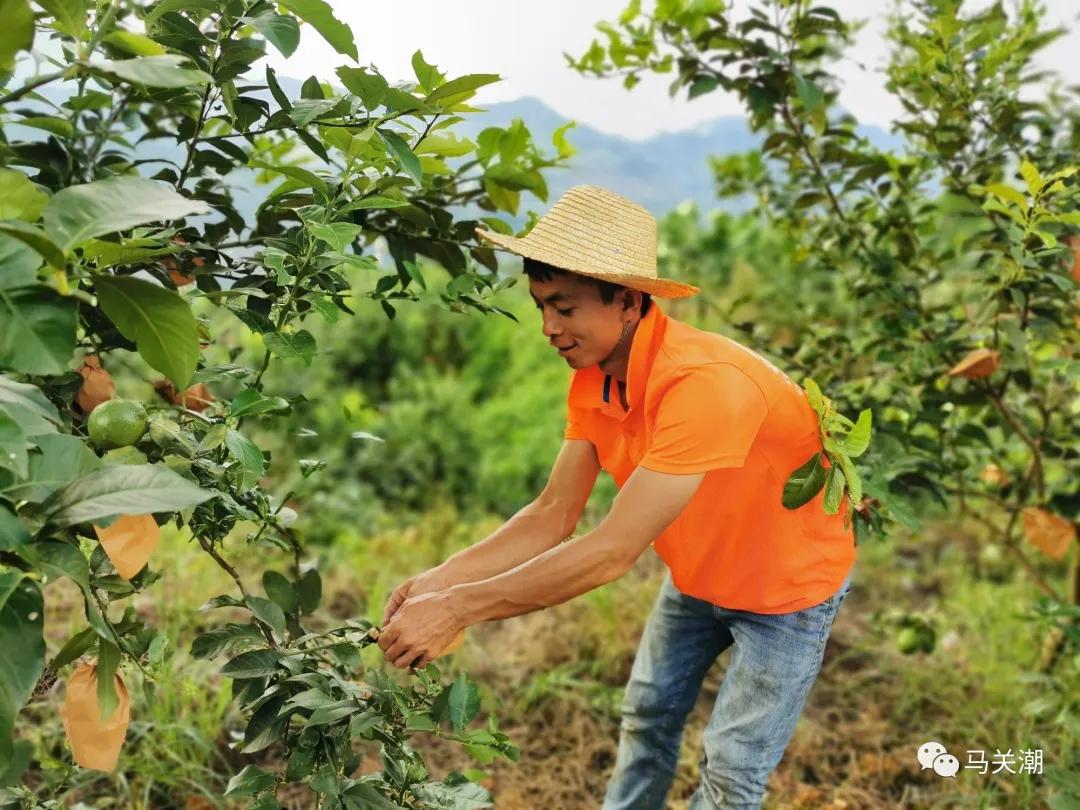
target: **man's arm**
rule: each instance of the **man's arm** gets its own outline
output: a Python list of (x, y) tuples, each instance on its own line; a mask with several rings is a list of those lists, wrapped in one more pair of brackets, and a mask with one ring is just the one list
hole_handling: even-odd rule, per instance
[(595, 483), (600, 467), (593, 444), (583, 440), (566, 440), (553, 466), (547, 485), (535, 500), (520, 510), (500, 528), (483, 540), (452, 555), (437, 570), (448, 585), (483, 580), (514, 568), (555, 546), (573, 532)]
[(620, 577), (628, 571), (643, 551), (682, 512), (697, 490), (706, 473), (681, 475), (662, 473), (638, 467), (618, 494), (608, 515), (596, 529), (570, 543), (560, 545), (507, 572), (483, 581), (455, 586), (449, 589), (450, 603), (466, 626), (489, 620), (507, 618), (558, 604)]

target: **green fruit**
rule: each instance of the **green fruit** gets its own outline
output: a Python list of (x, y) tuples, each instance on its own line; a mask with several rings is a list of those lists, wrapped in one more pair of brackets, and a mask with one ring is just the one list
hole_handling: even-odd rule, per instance
[(105, 465), (139, 465), (148, 463), (146, 455), (136, 448), (130, 446), (126, 446), (110, 450), (102, 456), (102, 460)]
[(900, 652), (906, 655), (912, 654), (921, 648), (922, 644), (922, 634), (916, 627), (906, 627), (897, 635), (897, 645)]
[(100, 404), (91, 412), (87, 425), (90, 438), (95, 447), (99, 449), (110, 449), (132, 445), (140, 439), (147, 429), (148, 417), (142, 404), (133, 400), (113, 399)]

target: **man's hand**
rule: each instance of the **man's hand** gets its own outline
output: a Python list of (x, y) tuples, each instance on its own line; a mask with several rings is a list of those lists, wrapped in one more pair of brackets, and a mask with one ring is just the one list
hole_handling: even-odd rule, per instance
[(383, 626), (378, 642), (387, 661), (402, 669), (409, 667), (422, 668), (444, 651), (464, 628), (453, 601), (445, 590), (408, 597), (395, 612), (391, 621)]
[(436, 572), (436, 568), (433, 568), (409, 578), (397, 586), (389, 598), (385, 608), (382, 623), (384, 627), (390, 621), (401, 606), (408, 598), (445, 589), (454, 583), (445, 582)]

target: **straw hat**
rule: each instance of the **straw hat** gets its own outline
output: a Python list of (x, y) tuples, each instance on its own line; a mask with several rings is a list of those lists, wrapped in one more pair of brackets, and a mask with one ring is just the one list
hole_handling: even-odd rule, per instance
[(698, 287), (657, 277), (656, 258), (657, 224), (649, 211), (625, 198), (596, 186), (578, 185), (567, 190), (525, 237), (518, 238), (477, 228), (475, 233), (483, 239), (518, 255), (547, 263), (574, 273), (614, 283), (664, 298), (684, 298), (700, 292)]

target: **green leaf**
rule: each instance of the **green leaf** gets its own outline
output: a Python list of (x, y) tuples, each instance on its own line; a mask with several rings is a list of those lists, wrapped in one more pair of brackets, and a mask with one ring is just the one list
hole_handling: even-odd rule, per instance
[(218, 494), (203, 489), (166, 467), (157, 465), (120, 465), (105, 467), (78, 478), (54, 494), (44, 505), (44, 511), (50, 522), (62, 527), (123, 514), (141, 514), (172, 511), (199, 504)]
[(344, 87), (352, 94), (359, 97), (366, 109), (371, 110), (383, 103), (389, 88), (386, 79), (377, 73), (370, 73), (364, 68), (340, 67), (336, 72)]
[(0, 275), (0, 291), (33, 285), (38, 282), (37, 271), (42, 263), (41, 256), (29, 245), (22, 241), (0, 233), (0, 268), (4, 269)]
[(74, 479), (101, 468), (103, 464), (79, 437), (66, 434), (48, 434), (33, 437), (38, 447), (28, 455), (28, 472), (25, 482), (7, 487), (11, 495), (37, 504), (45, 501), (52, 493), (65, 486)]
[(852, 458), (857, 458), (865, 452), (869, 445), (871, 434), (871, 425), (872, 415), (869, 409), (861, 411), (854, 426), (842, 440), (841, 444), (845, 453)]
[[(0, 219), (11, 219), (32, 222), (37, 220), (48, 202), (48, 195), (36, 185), (22, 172), (10, 169), (0, 168)], [(18, 123), (26, 124), (26, 119)]]
[(275, 674), (280, 667), (281, 654), (273, 650), (261, 649), (242, 653), (231, 659), (222, 669), (222, 673), (229, 677), (237, 680), (266, 677)]
[(43, 9), (54, 18), (53, 28), (77, 39), (85, 39), (88, 32), (86, 23), (87, 15), (86, 3), (82, 0), (37, 0)]
[(97, 695), (100, 712), (100, 719), (105, 722), (116, 709), (119, 703), (119, 697), (115, 683), (115, 677), (121, 658), (120, 649), (113, 643), (104, 639), (99, 639), (98, 650), (97, 677)]
[(268, 570), (263, 573), (262, 583), (264, 591), (270, 599), (286, 613), (291, 613), (296, 610), (298, 603), (298, 595), (291, 582), (279, 572)]
[(356, 713), (358, 709), (356, 702), (350, 699), (335, 702), (316, 708), (311, 715), (306, 724), (309, 727), (332, 723)]
[(276, 778), (275, 773), (266, 771), (254, 765), (249, 764), (231, 778), (224, 794), (225, 797), (254, 795), (274, 785)]
[(813, 379), (806, 378), (804, 385), (810, 404), (820, 419), (823, 415), (825, 410), (825, 399), (819, 387)]
[(343, 213), (355, 210), (386, 209), (407, 206), (411, 204), (408, 201), (382, 196), (375, 195), (370, 197), (366, 197), (353, 201), (342, 208), (338, 209), (339, 213)]
[(803, 107), (808, 114), (813, 113), (823, 105), (824, 99), (824, 93), (816, 84), (802, 76), (799, 72), (794, 72), (793, 77), (797, 94)]
[(317, 238), (327, 242), (336, 251), (343, 252), (355, 239), (362, 231), (361, 226), (347, 222), (336, 222), (327, 224), (308, 222), (305, 228)]
[(313, 613), (317, 608), (322, 598), (322, 585), (320, 573), (315, 569), (309, 569), (302, 574), (297, 585), (298, 600), (301, 611), (306, 614)]
[(284, 613), (280, 607), (271, 600), (256, 596), (248, 596), (244, 601), (255, 616), (273, 629), (279, 636), (284, 633), (286, 620)]
[[(250, 166), (278, 173), (296, 180), (305, 185), (323, 192), (328, 192), (328, 187), (325, 181), (313, 172), (298, 166), (270, 164), (260, 160), (253, 160), (249, 162)], [(304, 103), (302, 101), (297, 103), (297, 107)]]
[(1031, 163), (1025, 160), (1020, 167), (1020, 172), (1027, 185), (1030, 194), (1034, 197), (1038, 195), (1044, 187), (1045, 183), (1038, 169)]
[(850, 459), (846, 453), (842, 452), (837, 455), (836, 459), (839, 463), (843, 471), (849, 495), (853, 503), (857, 504), (861, 501), (862, 495), (862, 486), (861, 479), (854, 464)]
[(74, 134), (74, 129), (71, 123), (67, 119), (50, 116), (31, 116), (20, 119), (18, 125), (40, 129), (51, 133), (63, 138), (71, 138)]
[(315, 28), (318, 32), (337, 52), (351, 57), (355, 62), (359, 59), (352, 31), (347, 25), (336, 18), (331, 7), (322, 0), (282, 0), (281, 5)]
[(827, 471), (825, 483), (824, 509), (827, 514), (832, 515), (837, 514), (844, 495), (845, 478), (841, 468), (832, 465)]
[(229, 429), (225, 438), (225, 443), (234, 459), (240, 463), (241, 474), (237, 482), (242, 492), (254, 487), (265, 472), (265, 459), (260, 448), (250, 439), (234, 429)]
[(295, 19), (289, 16), (272, 13), (267, 13), (252, 17), (244, 17), (240, 19), (249, 25), (265, 37), (284, 57), (289, 57), (296, 51), (300, 38), (300, 31), (299, 26)]
[(262, 335), (266, 349), (276, 356), (283, 359), (300, 359), (309, 366), (317, 348), (315, 339), (306, 329), (293, 333), (287, 333), (269, 332)]
[(199, 339), (197, 325), (188, 303), (175, 292), (155, 284), (131, 277), (99, 275), (94, 277), (94, 284), (101, 307), (123, 335), (135, 343), (140, 354), (151, 367), (161, 372), (173, 382), (178, 390), (185, 390), (197, 365), (199, 354)]
[(276, 717), (285, 698), (274, 698), (260, 706), (250, 720), (244, 734), (244, 745), (241, 749), (241, 753), (252, 753), (263, 750), (283, 738), (291, 717)]
[(230, 405), (230, 415), (237, 419), (269, 412), (289, 410), (290, 406), (287, 400), (280, 397), (267, 397), (255, 389), (245, 389), (233, 399)]
[(206, 203), (185, 198), (162, 182), (136, 177), (115, 177), (109, 179), (68, 187), (53, 195), (44, 211), (45, 231), (65, 250), (91, 238), (155, 222), (165, 222), (188, 216), (208, 213), (210, 209)]
[(72, 636), (63, 646), (50, 663), (50, 666), (57, 670), (74, 661), (87, 652), (98, 642), (99, 637), (92, 628), (87, 628)]
[(11, 512), (7, 506), (0, 504), (0, 550), (13, 550), (30, 542), (29, 532), (16, 515)]
[[(28, 447), (32, 446), (28, 441), (25, 433), (21, 426), (5, 412), (0, 409), (0, 471), (6, 470), (12, 472), (17, 478), (26, 478), (29, 468)], [(0, 488), (7, 490), (5, 476), (0, 475)], [(7, 492), (7, 498), (15, 500), (14, 496)], [(0, 548), (3, 548), (3, 540), (0, 538)], [(0, 507), (0, 515), (3, 515), (3, 507)], [(0, 520), (0, 526), (4, 525)]]
[(478, 689), (465, 672), (459, 675), (450, 688), (449, 705), (449, 718), (454, 728), (459, 731), (463, 730), (473, 719), (479, 711), (480, 703)]
[(323, 99), (300, 99), (293, 104), (290, 114), (296, 124), (301, 127), (308, 125), (313, 120), (335, 108), (339, 103), (339, 99)]
[(0, 233), (18, 240), (33, 249), (54, 267), (60, 269), (64, 269), (66, 262), (64, 250), (51, 239), (49, 235), (40, 229), (18, 220), (0, 220)]
[(814, 498), (822, 488), (825, 482), (825, 472), (822, 462), (820, 453), (815, 453), (810, 459), (793, 473), (785, 484), (782, 497), (782, 505), (788, 509), (796, 509), (802, 506)]
[(427, 63), (423, 56), (421, 50), (416, 50), (412, 56), (411, 63), (416, 77), (420, 87), (425, 93), (429, 93), (445, 81), (445, 74), (437, 70), (436, 66)]
[(457, 103), (471, 97), (478, 88), (501, 80), (501, 76), (497, 74), (469, 74), (449, 81), (439, 87), (427, 96), (426, 100), (429, 104), (440, 100), (443, 106), (452, 106)]
[(202, 70), (181, 66), (189, 61), (188, 57), (174, 54), (152, 56), (143, 56), (122, 60), (109, 60), (87, 63), (87, 67), (92, 71), (129, 83), (162, 88), (180, 88), (204, 85), (212, 81), (212, 77)]
[(376, 129), (390, 152), (396, 159), (401, 166), (414, 180), (419, 186), (422, 182), (422, 171), (419, 160), (406, 141), (398, 134), (389, 129)]
[(263, 636), (256, 625), (249, 623), (227, 623), (227, 624), (205, 632), (194, 639), (191, 646), (190, 653), (193, 658), (200, 659), (209, 659), (225, 653), (233, 652), (240, 647), (249, 646), (257, 642), (263, 642)]
[(569, 121), (555, 130), (552, 136), (552, 143), (558, 151), (559, 158), (567, 158), (577, 153), (577, 149), (570, 144), (566, 139), (565, 135), (568, 130), (576, 126), (576, 121)]
[[(3, 21), (0, 31), (0, 72), (11, 72), (14, 68), (15, 56), (19, 51), (28, 50), (32, 47), (34, 32), (34, 14), (27, 0), (0, 0), (0, 17)], [(0, 736), (4, 736), (1, 729)]]
[(495, 806), (488, 791), (482, 785), (471, 782), (461, 782), (450, 784), (443, 782), (427, 782), (413, 787), (412, 792), (421, 801), (423, 806), (432, 810), (484, 810)]
[(61, 420), (58, 412), (55, 407), (36, 386), (26, 383), (19, 383), (0, 373), (0, 410), (5, 410), (15, 418), (11, 409), (17, 409), (26, 412), (47, 423), (60, 424)]
[(986, 187), (987, 192), (1005, 201), (1013, 203), (1021, 209), (1026, 211), (1028, 207), (1028, 200), (1020, 191), (1006, 184), (996, 183)]
[(20, 571), (1, 569), (0, 574), (0, 772), (6, 771), (15, 752), (12, 743), (12, 735), (16, 716), (30, 697), (44, 668), (45, 644), (43, 636), (44, 614), (44, 603), (39, 585)]
[(77, 312), (76, 299), (65, 297), (42, 284), (5, 291), (0, 289), (0, 366), (20, 373), (40, 375), (58, 375), (66, 372), (75, 348)]
[(163, 55), (167, 52), (162, 45), (147, 36), (130, 31), (117, 29), (111, 32), (102, 38), (103, 42), (109, 44), (134, 56), (156, 56)]

